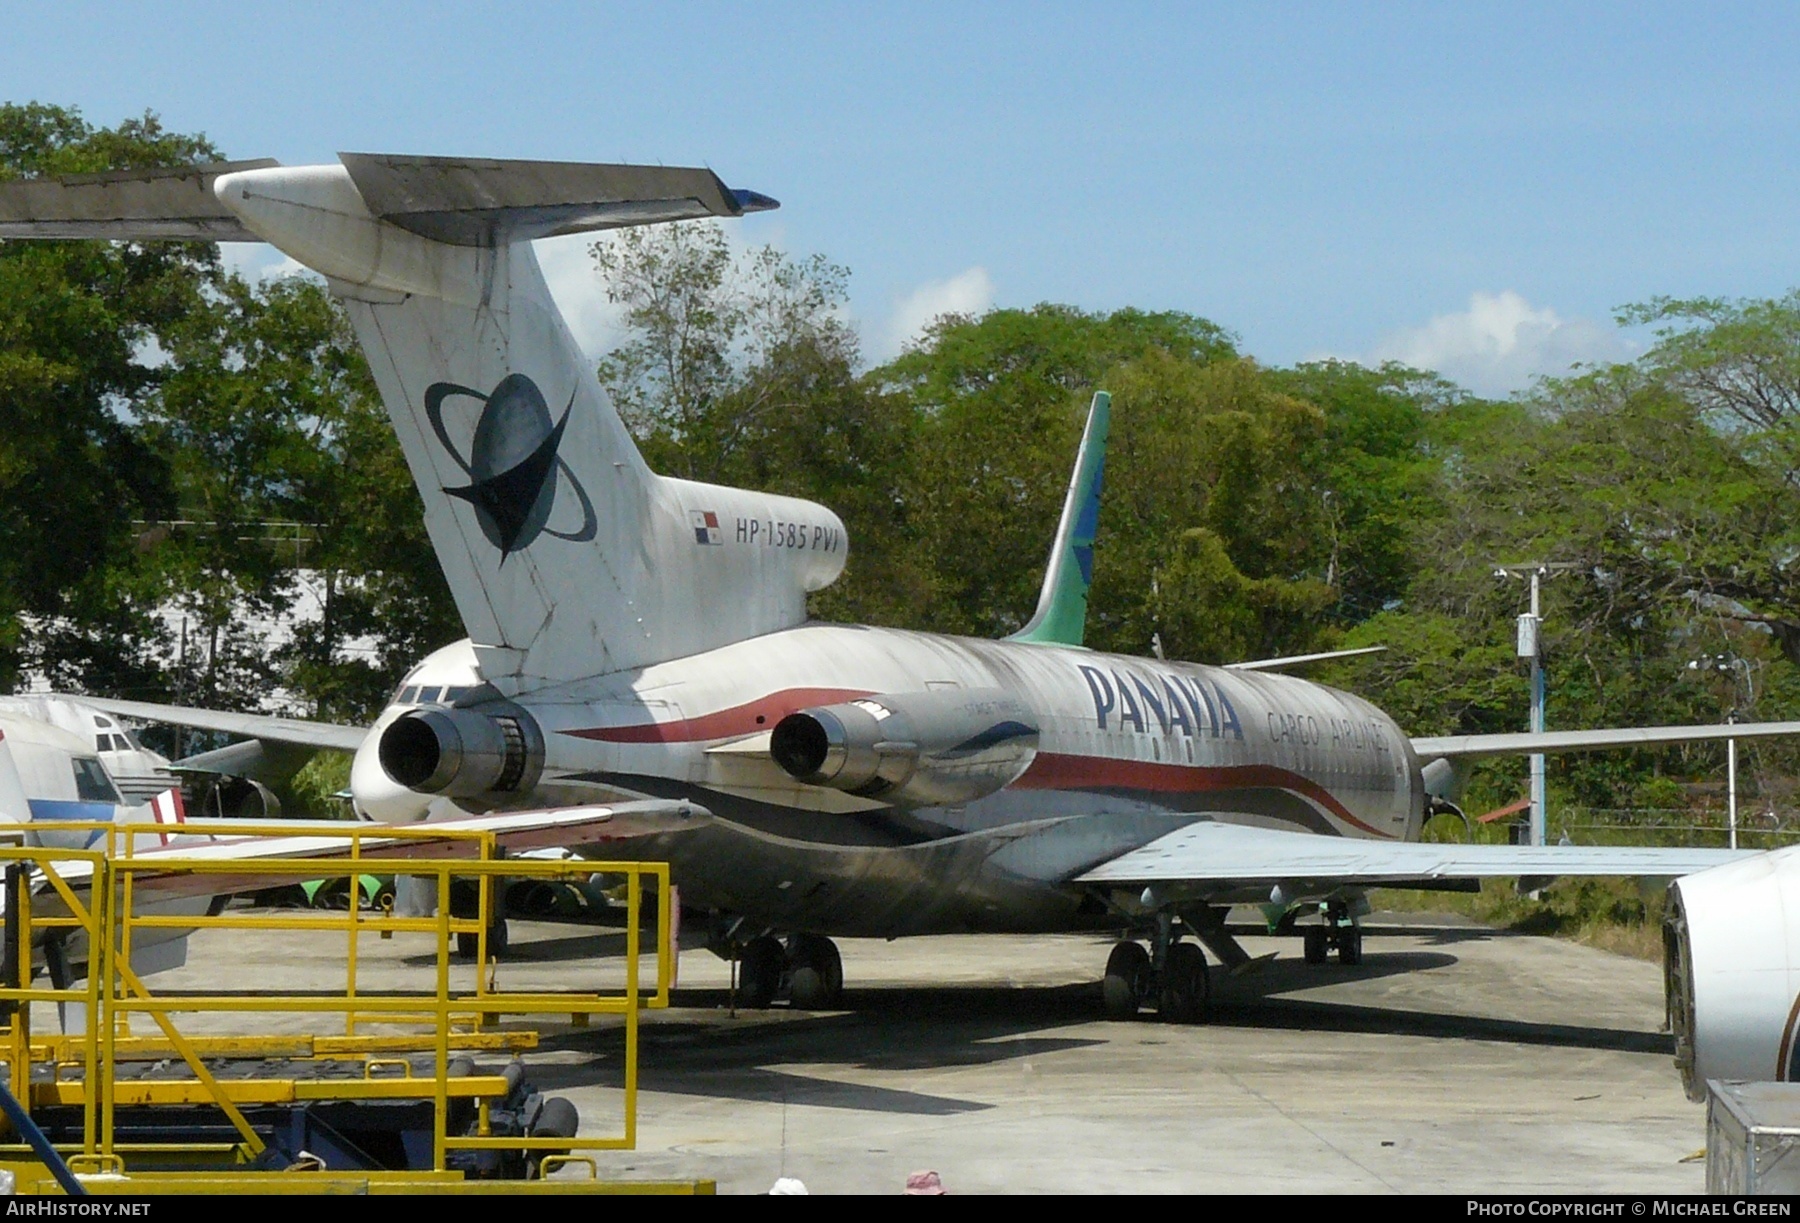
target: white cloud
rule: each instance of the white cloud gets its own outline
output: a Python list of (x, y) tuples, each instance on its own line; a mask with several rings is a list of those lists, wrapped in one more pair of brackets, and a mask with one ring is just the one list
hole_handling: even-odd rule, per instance
[(587, 233), (537, 240), (533, 246), (549, 289), (582, 353), (594, 361), (617, 346), (624, 339), (619, 308), (607, 300), (605, 288), (590, 252), (598, 235)]
[(1615, 327), (1585, 319), (1563, 319), (1551, 307), (1535, 308), (1514, 290), (1497, 293), (1474, 292), (1467, 311), (1437, 316), (1422, 326), (1398, 331), (1384, 338), (1369, 356), (1373, 363), (1391, 360), (1437, 372), (1480, 395), (1501, 396), (1526, 388), (1540, 375), (1564, 375), (1578, 363), (1616, 361), (1630, 358), (1630, 348)]
[(932, 321), (945, 314), (980, 314), (993, 305), (995, 294), (993, 281), (985, 267), (974, 266), (948, 279), (924, 283), (895, 305), (875, 356), (877, 360), (885, 360), (900, 353), (909, 343), (917, 340)]
[(263, 243), (222, 243), (220, 247), (222, 264), (228, 272), (234, 272), (254, 284), (300, 275), (319, 276), (291, 257), (285, 255), (274, 247)]

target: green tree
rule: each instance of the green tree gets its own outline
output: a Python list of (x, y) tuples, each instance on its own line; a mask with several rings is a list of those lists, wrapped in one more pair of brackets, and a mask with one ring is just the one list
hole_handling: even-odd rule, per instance
[[(1717, 721), (1726, 709), (1707, 685), (1693, 682), (1687, 664), (1701, 655), (1728, 652), (1754, 660), (1773, 653), (1775, 642), (1732, 591), (1779, 585), (1783, 557), (1792, 555), (1793, 494), (1778, 472), (1758, 461), (1756, 437), (1739, 425), (1720, 430), (1716, 414), (1658, 375), (1655, 355), (1643, 362), (1544, 383), (1532, 400), (1498, 404), (1463, 400), (1426, 415), (1424, 448), (1436, 467), (1441, 510), (1417, 516), (1416, 568), (1402, 601), (1349, 633), (1345, 644), (1387, 644), (1391, 654), (1343, 665), (1333, 676), (1374, 696), (1416, 734), (1523, 729), (1522, 662), (1512, 661), (1510, 682), (1497, 686), (1472, 682), (1468, 661), (1505, 666), (1525, 592), (1518, 582), (1495, 580), (1496, 565), (1551, 559), (1576, 566), (1543, 586), (1549, 726), (1553, 727)], [(1657, 768), (1709, 769), (1717, 753), (1707, 746), (1557, 759), (1551, 777), (1566, 793), (1599, 806), (1622, 800)], [(1398, 667), (1441, 676), (1442, 691), (1398, 682)], [(1520, 777), (1516, 763), (1492, 766), (1493, 774)]]
[(908, 401), (857, 375), (858, 340), (844, 316), (846, 271), (819, 256), (796, 261), (770, 246), (735, 254), (717, 223), (699, 222), (624, 231), (592, 248), (610, 300), (624, 307), (626, 341), (600, 362), (598, 374), (654, 468), (667, 474), (807, 498), (830, 507), (846, 521), (851, 545), (846, 575), (812, 600), (814, 614), (829, 618), (903, 623), (926, 598), (932, 582), (909, 538), (909, 517), (917, 431)]
[[(138, 566), (142, 522), (169, 517), (176, 498), (167, 458), (145, 445), (135, 425), (136, 413), (163, 376), (156, 357), (164, 334), (196, 304), (217, 273), (217, 249), (209, 244), (110, 244), (102, 242), (0, 242), (0, 527), (0, 685), (12, 685), (25, 667), (39, 668), (55, 682), (130, 693), (155, 684), (158, 627), (151, 615), (155, 591)], [(204, 162), (218, 155), (206, 138), (165, 132), (154, 114), (97, 129), (73, 109), (33, 103), (0, 105), (0, 179)]]
[[(1233, 356), (1232, 338), (1215, 324), (1189, 315), (1122, 310), (1105, 316), (1047, 303), (1028, 310), (994, 310), (978, 318), (946, 316), (930, 327), (920, 343), (868, 376), (875, 384), (906, 397), (919, 419), (918, 475), (908, 520), (913, 540), (935, 581), (931, 599), (907, 621), (912, 626), (995, 637), (1018, 630), (1033, 610), (1089, 399), (1113, 367), (1154, 352), (1180, 363), (1203, 364)], [(1113, 547), (1117, 462), (1110, 457), (1099, 548)], [(1097, 574), (1114, 563), (1102, 551)], [(1125, 413), (1115, 405), (1115, 438)]]
[(1090, 642), (1099, 647), (1142, 653), (1158, 638), (1169, 656), (1216, 663), (1263, 655), (1285, 643), (1311, 644), (1335, 595), (1324, 581), (1330, 540), (1318, 527), (1326, 502), (1315, 478), (1325, 434), (1324, 416), (1316, 407), (1279, 391), (1256, 363), (1236, 357), (1200, 364), (1156, 351), (1114, 369), (1107, 377), (1114, 399), (1114, 430), (1108, 454), (1108, 479), (1091, 612)]
[(756, 427), (745, 423), (746, 394), (756, 387), (751, 372), (775, 362), (780, 354), (808, 347), (824, 361), (855, 365), (856, 334), (841, 318), (848, 272), (820, 256), (796, 261), (768, 245), (734, 255), (722, 226), (710, 220), (621, 230), (590, 248), (610, 301), (622, 307), (627, 339), (599, 363), (598, 377), (657, 471), (696, 479), (728, 462)]
[(1451, 410), (1466, 398), (1457, 387), (1435, 376), (1389, 362), (1377, 370), (1337, 360), (1269, 371), (1274, 387), (1317, 408), (1324, 414), (1325, 432), (1320, 457), (1320, 524), (1330, 544), (1321, 582), (1338, 592), (1331, 616), (1339, 625), (1353, 625), (1403, 600), (1420, 563), (1419, 530), (1442, 511), (1437, 470), (1427, 447), (1429, 419)]
[[(374, 713), (399, 672), (428, 650), (460, 634), (403, 457), (343, 312), (318, 282), (301, 276), (254, 285), (234, 276), (225, 279), (167, 335), (169, 365), (161, 386), (143, 405), (145, 438), (171, 460), (188, 528), (177, 530), (155, 552), (167, 599), (187, 612), (204, 644), (195, 671), (179, 680), (185, 699), (254, 706), (277, 686), (303, 698), (313, 716), (361, 721)], [(279, 622), (292, 627), (292, 640), (271, 651), (267, 625)], [(350, 640), (372, 640), (374, 652), (351, 656), (344, 651)]]
[(1642, 370), (1719, 424), (1766, 431), (1792, 422), (1800, 412), (1800, 289), (1781, 298), (1731, 301), (1718, 298), (1677, 299), (1661, 297), (1622, 308), (1617, 315), (1622, 325), (1648, 325), (1655, 328), (1659, 340), (1639, 364)]

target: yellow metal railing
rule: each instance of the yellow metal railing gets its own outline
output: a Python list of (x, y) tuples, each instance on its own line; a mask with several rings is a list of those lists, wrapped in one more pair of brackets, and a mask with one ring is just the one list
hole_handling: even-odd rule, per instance
[[(302, 1099), (429, 1098), (434, 1104), (433, 1171), (445, 1172), (450, 1151), (584, 1152), (631, 1148), (636, 1142), (638, 1025), (640, 1009), (668, 1006), (672, 971), (669, 873), (666, 864), (503, 858), (491, 832), (410, 827), (207, 821), (185, 831), (235, 839), (299, 838), (320, 843), (320, 851), (250, 858), (208, 857), (209, 837), (193, 836), (191, 846), (169, 845), (143, 825), (33, 823), (33, 834), (87, 837), (85, 850), (0, 843), (0, 866), (27, 865), (34, 885), (17, 889), (18, 977), (0, 984), (0, 1012), (10, 1012), (1, 1038), (15, 1095), (25, 1104), (79, 1103), (83, 1111), (82, 1164), (110, 1168), (122, 1155), (113, 1137), (120, 1107), (137, 1102), (213, 1103), (230, 1119), (249, 1158), (264, 1146), (239, 1106)], [(620, 1015), (624, 1031), (623, 1126), (618, 1133), (595, 1137), (503, 1137), (491, 1133), (490, 1104), (506, 1087), (500, 1076), (449, 1078), (453, 1050), (532, 1047), (536, 1035), (494, 1031), (498, 1016)], [(487, 944), (498, 879), (576, 880), (599, 872), (626, 877), (624, 986), (615, 992), (501, 990)], [(228, 990), (158, 997), (131, 967), (134, 936), (144, 931), (221, 929), (328, 932), (340, 927), (345, 938), (345, 988), (335, 993)], [(350, 908), (340, 911), (177, 913), (148, 911), (171, 902), (347, 874), (353, 879)], [(359, 977), (359, 940), (404, 933), (434, 937), (435, 988), (419, 994), (372, 990)], [(273, 1012), (343, 1016), (343, 1037), (242, 1035), (189, 1038), (174, 1023), (179, 1014), (257, 1015)], [(217, 1077), (205, 1062), (216, 1056), (280, 1057), (304, 1050), (302, 1056), (363, 1059), (364, 1078), (307, 1082)], [(436, 916), (403, 917), (365, 907), (353, 880), (362, 874), (419, 877), (437, 884)], [(78, 987), (32, 987), (31, 948), (57, 929), (86, 939), (87, 977)], [(119, 1058), (155, 1052), (178, 1056), (194, 1077), (186, 1080), (120, 1080)], [(87, 1020), (79, 1037), (33, 1038), (30, 1021), (33, 1003), (78, 1007)], [(649, 883), (656, 885), (655, 988), (639, 983), (644, 941), (642, 898)], [(403, 1052), (433, 1053), (431, 1077), (378, 1075), (383, 1057)], [(478, 1101), (475, 1135), (448, 1133), (451, 1099), (472, 1096)], [(452, 884), (473, 879), (479, 899), (473, 916), (452, 916)], [(473, 935), (478, 953), (469, 965), (452, 965), (451, 946), (457, 935)], [(160, 1037), (134, 1036), (127, 1025), (134, 1014), (154, 1021)], [(377, 1025), (421, 1028), (400, 1034), (367, 1030)], [(32, 1076), (33, 1063), (50, 1063), (51, 1074)], [(467, 988), (457, 987), (459, 972), (473, 977)], [(331, 843), (344, 847), (342, 855), (322, 852)], [(79, 1082), (62, 1077), (79, 1066)]]

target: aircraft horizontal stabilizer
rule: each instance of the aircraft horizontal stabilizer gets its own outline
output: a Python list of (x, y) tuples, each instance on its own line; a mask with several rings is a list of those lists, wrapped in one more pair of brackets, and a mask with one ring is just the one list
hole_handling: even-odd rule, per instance
[(60, 178), (16, 181), (0, 184), (0, 239), (103, 239), (133, 241), (185, 240), (261, 242), (215, 195), (212, 184), (220, 175), (278, 165), (271, 159), (145, 170), (131, 170)]
[(225, 712), (151, 703), (83, 696), (80, 700), (94, 707), (122, 717), (235, 735), (320, 750), (355, 751), (366, 736), (367, 728), (262, 715)]
[[(455, 246), (492, 246), (569, 233), (715, 216), (728, 218), (779, 207), (777, 201), (753, 191), (728, 188), (710, 169), (343, 153), (340, 160), (373, 216), (423, 237)], [(214, 180), (231, 173), (278, 166), (275, 160), (264, 159), (7, 182), (0, 186), (0, 238), (61, 239), (263, 241), (215, 195)]]
[(1470, 757), (1542, 753), (1553, 754), (1706, 741), (1800, 735), (1800, 721), (1623, 728), (1574, 731), (1504, 733), (1483, 735), (1416, 738), (1410, 742), (1421, 761), (1441, 757)]
[(1328, 890), (1330, 885), (1369, 886), (1480, 878), (1579, 876), (1676, 877), (1749, 857), (1748, 851), (1685, 848), (1477, 845), (1395, 842), (1341, 838), (1207, 821), (1186, 826), (1080, 875), (1076, 882), (1102, 884), (1277, 884), (1295, 898)]
[(339, 157), (370, 211), (383, 220), (431, 240), (459, 246), (489, 246), (586, 231), (707, 217), (733, 217), (777, 207), (777, 202), (756, 192), (731, 190), (710, 169), (344, 153)]

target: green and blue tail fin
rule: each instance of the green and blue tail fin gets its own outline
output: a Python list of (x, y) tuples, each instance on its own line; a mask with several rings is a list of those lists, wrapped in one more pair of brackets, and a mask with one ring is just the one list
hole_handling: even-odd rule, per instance
[(1094, 394), (1035, 614), (1025, 627), (1005, 640), (1034, 644), (1069, 646), (1082, 646), (1093, 568), (1093, 552), (1104, 473), (1106, 444), (1110, 417), (1110, 395), (1103, 391)]

